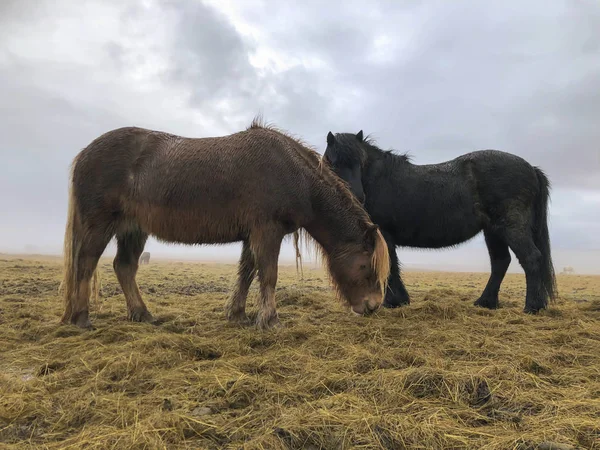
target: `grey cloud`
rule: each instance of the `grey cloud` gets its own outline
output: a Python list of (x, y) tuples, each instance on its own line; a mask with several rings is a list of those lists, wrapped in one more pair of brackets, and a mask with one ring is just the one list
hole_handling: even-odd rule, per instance
[(36, 3), (32, 1), (20, 0), (3, 0), (0, 4), (0, 22), (3, 26), (3, 28), (15, 24), (38, 19), (45, 16), (51, 12), (51, 7), (47, 2), (43, 1)]
[(213, 8), (198, 2), (188, 2), (179, 0), (167, 3), (166, 11), (172, 15), (174, 36), (169, 48), (169, 68), (164, 75), (164, 83), (181, 87), (188, 92), (188, 104), (190, 108), (203, 112), (206, 116), (210, 117), (224, 129), (235, 131), (248, 126), (253, 116), (261, 112), (269, 113), (281, 103), (278, 93), (282, 89), (273, 89), (278, 79), (260, 77), (256, 69), (250, 64), (249, 56), (256, 49), (253, 43), (245, 42), (225, 17)]
[(177, 38), (173, 41), (172, 56), (172, 67), (168, 74), (168, 81), (186, 86), (191, 93), (189, 101), (192, 107), (209, 111), (222, 116), (237, 117), (240, 126), (245, 127), (255, 114), (262, 113), (267, 120), (276, 118), (276, 124), (289, 130), (306, 129), (311, 137), (321, 138), (320, 134), (312, 133), (306, 118), (328, 114), (328, 103), (319, 74), (299, 65), (280, 73), (261, 74), (250, 64), (249, 55), (257, 49), (254, 43), (244, 41), (232, 25), (212, 8), (199, 3), (189, 3), (178, 1), (170, 4), (176, 15)]
[(180, 83), (188, 87), (191, 93), (190, 104), (199, 109), (219, 110), (214, 104), (224, 100), (245, 104), (249, 103), (257, 88), (256, 72), (249, 62), (249, 52), (253, 49), (244, 42), (232, 25), (220, 14), (213, 9), (199, 2), (174, 1), (168, 4), (176, 16), (175, 25), (176, 34), (171, 51), (171, 68), (166, 75), (168, 82)]
[(33, 241), (42, 241), (46, 246), (60, 242), (66, 210), (68, 179), (68, 170), (72, 157), (94, 137), (122, 124), (118, 114), (109, 114), (99, 109), (92, 109), (70, 103), (67, 99), (38, 88), (31, 84), (28, 74), (33, 68), (24, 63), (18, 63), (18, 71), (0, 68), (0, 96), (3, 100), (0, 104), (0, 134), (3, 138), (0, 147), (0, 154), (5, 163), (0, 170), (0, 190), (3, 194), (0, 206), (4, 212), (2, 220), (0, 247), (15, 244), (16, 236)]

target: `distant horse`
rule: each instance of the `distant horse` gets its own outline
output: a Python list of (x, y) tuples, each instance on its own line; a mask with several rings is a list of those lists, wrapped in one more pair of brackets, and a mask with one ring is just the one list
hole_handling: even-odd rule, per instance
[(116, 129), (99, 136), (75, 157), (72, 166), (68, 220), (65, 237), (65, 311), (61, 322), (91, 328), (89, 317), (90, 280), (95, 272), (99, 259), (112, 237), (116, 235), (118, 248), (113, 266), (125, 296), (129, 320), (151, 322), (153, 318), (143, 301), (135, 279), (139, 259), (149, 234), (162, 241), (189, 244), (220, 244), (243, 241), (236, 286), (226, 305), (226, 315), (230, 321), (246, 321), (245, 305), (249, 288), (257, 272), (260, 284), (259, 311), (256, 324), (260, 328), (269, 328), (279, 323), (274, 300), (281, 240), (289, 233), (307, 232), (320, 252), (337, 293), (357, 315), (365, 315), (377, 310), (382, 303), (389, 272), (389, 258), (386, 244), (378, 228), (347, 188), (328, 168), (322, 167), (319, 154), (285, 133), (255, 120), (246, 130), (223, 137), (190, 138), (134, 127)]
[(140, 264), (149, 264), (150, 258), (150, 253), (148, 252), (143, 252), (140, 258)]
[(379, 225), (387, 243), (391, 260), (391, 271), (384, 303), (384, 307), (395, 307), (411, 302), (402, 280), (395, 248), (399, 246), (436, 249), (453, 246), (466, 241), (483, 231), (491, 261), (491, 274), (485, 289), (475, 305), (493, 309), (498, 307), (498, 293), (511, 260), (509, 248), (514, 252), (526, 274), (527, 291), (524, 312), (533, 313), (547, 307), (548, 300), (555, 297), (556, 283), (547, 224), (547, 208), (550, 184), (543, 171), (515, 155), (495, 150), (475, 151), (439, 164), (413, 165), (407, 156), (381, 150), (371, 140), (363, 138), (362, 130), (358, 133), (328, 133), (326, 150), (323, 159), (348, 185), (359, 201), (363, 203), (372, 220)]

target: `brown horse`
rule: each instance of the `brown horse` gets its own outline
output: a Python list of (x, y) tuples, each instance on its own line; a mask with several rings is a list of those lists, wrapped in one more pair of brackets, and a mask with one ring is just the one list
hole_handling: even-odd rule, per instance
[(245, 305), (249, 288), (257, 272), (260, 284), (258, 327), (268, 328), (278, 323), (274, 297), (278, 271), (278, 260), (282, 239), (289, 233), (307, 232), (316, 242), (337, 292), (357, 315), (369, 314), (380, 307), (389, 271), (389, 257), (387, 247), (379, 230), (345, 185), (326, 166), (321, 166), (319, 154), (285, 133), (255, 120), (247, 130), (223, 137), (189, 138), (133, 127), (112, 130), (95, 139), (75, 157), (72, 166), (68, 219), (65, 237), (65, 311), (61, 321), (90, 329), (89, 310), (90, 284), (100, 257), (111, 239), (116, 236), (118, 246), (114, 269), (125, 296), (129, 320), (151, 322), (153, 318), (143, 301), (135, 279), (141, 254), (149, 234), (162, 241), (189, 244), (218, 244), (243, 241), (235, 289), (225, 306), (229, 321), (246, 321)]

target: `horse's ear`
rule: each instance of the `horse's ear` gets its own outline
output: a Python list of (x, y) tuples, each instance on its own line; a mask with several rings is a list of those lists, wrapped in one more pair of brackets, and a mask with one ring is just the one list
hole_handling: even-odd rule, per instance
[(365, 233), (365, 241), (369, 246), (370, 248), (374, 248), (376, 244), (379, 227), (377, 224), (370, 224), (367, 229)]
[(363, 130), (361, 130), (356, 134), (356, 138), (361, 142), (363, 141)]
[(335, 142), (335, 138), (331, 131), (329, 131), (329, 133), (327, 135), (327, 144), (329, 145), (333, 145)]

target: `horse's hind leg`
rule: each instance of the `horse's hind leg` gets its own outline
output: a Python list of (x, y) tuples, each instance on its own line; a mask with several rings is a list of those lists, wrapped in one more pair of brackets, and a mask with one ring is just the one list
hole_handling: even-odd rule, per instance
[(260, 294), (258, 303), (259, 309), (257, 320), (257, 326), (262, 329), (267, 329), (280, 324), (276, 310), (275, 295), (275, 290), (278, 274), (278, 261), (282, 239), (285, 234), (279, 229), (274, 227), (255, 230), (250, 237), (250, 246), (255, 257), (260, 285)]
[(491, 264), (491, 274), (487, 284), (480, 298), (474, 304), (485, 308), (494, 309), (498, 308), (499, 304), (498, 296), (501, 284), (504, 278), (511, 261), (509, 248), (504, 239), (498, 234), (488, 230), (484, 230), (484, 235), (490, 258)]
[(541, 271), (542, 255), (540, 251), (534, 243), (531, 225), (526, 221), (522, 221), (525, 223), (509, 225), (506, 230), (506, 237), (508, 244), (517, 257), (524, 270), (526, 277), (526, 298), (524, 312), (529, 313), (536, 313), (541, 309), (546, 308), (546, 299), (542, 283)]
[(248, 240), (243, 241), (242, 253), (239, 261), (238, 272), (238, 276), (235, 289), (232, 295), (227, 302), (225, 309), (228, 320), (235, 322), (246, 322), (248, 318), (245, 311), (246, 301), (250, 285), (255, 277), (257, 271), (256, 266), (255, 258), (253, 254)]
[(64, 322), (69, 322), (81, 328), (93, 328), (89, 319), (89, 302), (93, 275), (96, 270), (99, 259), (104, 251), (110, 240), (112, 235), (105, 230), (99, 227), (87, 227), (73, 262), (76, 272), (74, 292), (69, 292), (71, 300), (68, 305), (62, 320)]
[(143, 251), (148, 235), (137, 228), (117, 235), (117, 254), (114, 260), (113, 265), (117, 278), (124, 293), (127, 305), (129, 319), (136, 322), (152, 322), (153, 318), (142, 299), (137, 283), (135, 279), (138, 269), (140, 256)]

